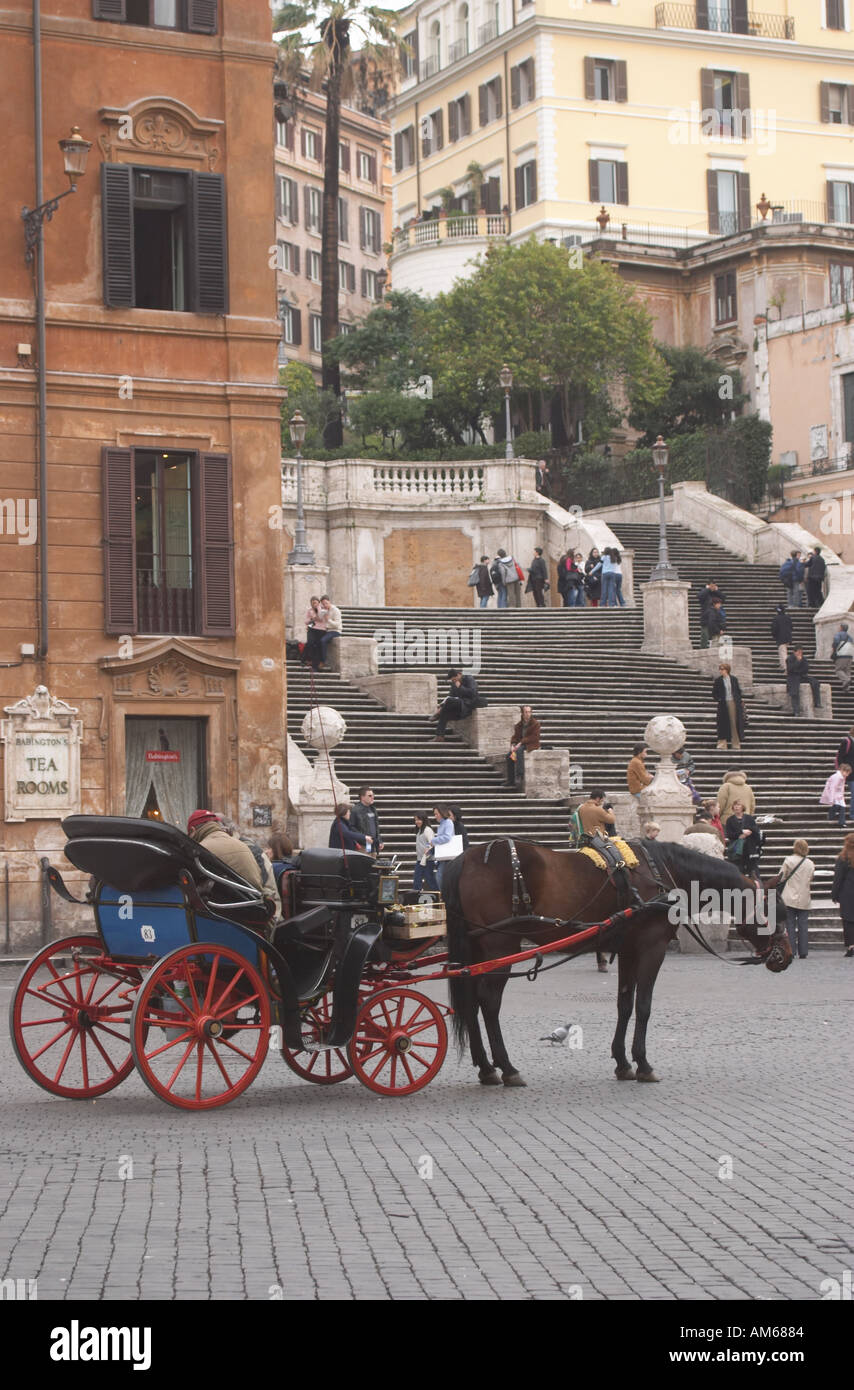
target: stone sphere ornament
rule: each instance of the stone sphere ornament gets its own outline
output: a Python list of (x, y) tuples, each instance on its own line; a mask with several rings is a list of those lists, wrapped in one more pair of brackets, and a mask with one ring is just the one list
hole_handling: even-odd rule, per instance
[(660, 755), (663, 763), (669, 763), (674, 753), (683, 747), (687, 739), (685, 727), (677, 717), (670, 715), (661, 715), (651, 718), (644, 731), (644, 741), (648, 747)]
[(346, 722), (338, 711), (328, 706), (318, 706), (307, 713), (301, 724), (301, 731), (303, 738), (308, 745), (318, 750), (331, 749), (340, 744), (346, 734), (347, 728)]

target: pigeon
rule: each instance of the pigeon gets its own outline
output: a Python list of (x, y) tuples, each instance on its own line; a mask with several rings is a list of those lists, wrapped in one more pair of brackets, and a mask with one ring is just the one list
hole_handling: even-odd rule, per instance
[(539, 1041), (548, 1041), (553, 1044), (564, 1044), (572, 1026), (569, 1022), (555, 1028), (551, 1033), (540, 1038)]

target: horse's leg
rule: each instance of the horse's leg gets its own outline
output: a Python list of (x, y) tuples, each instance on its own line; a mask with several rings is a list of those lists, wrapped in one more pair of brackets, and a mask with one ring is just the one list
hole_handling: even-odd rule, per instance
[(480, 1004), (489, 1043), (492, 1053), (493, 1065), (501, 1070), (504, 1086), (525, 1086), (526, 1084), (510, 1060), (505, 1047), (499, 1023), (501, 1000), (508, 977), (506, 973), (495, 972), (479, 981)]
[(611, 1052), (616, 1064), (615, 1075), (618, 1080), (635, 1079), (635, 1072), (626, 1055), (625, 1042), (628, 1023), (632, 1013), (634, 1003), (636, 976), (636, 961), (634, 951), (629, 946), (618, 954), (618, 975), (617, 1026), (612, 1042)]
[(654, 936), (638, 954), (637, 978), (637, 992), (635, 1008), (635, 1028), (632, 1046), (632, 1056), (637, 1066), (637, 1081), (655, 1082), (659, 1080), (648, 1061), (646, 1054), (646, 1034), (655, 982), (667, 949), (668, 935), (663, 931), (659, 939)]
[(495, 1085), (500, 1084), (501, 1079), (496, 1068), (489, 1058), (484, 1045), (478, 1017), (480, 1006), (474, 990), (472, 992), (472, 1004), (466, 1020), (473, 1065), (478, 1069), (478, 1079), (482, 1085)]

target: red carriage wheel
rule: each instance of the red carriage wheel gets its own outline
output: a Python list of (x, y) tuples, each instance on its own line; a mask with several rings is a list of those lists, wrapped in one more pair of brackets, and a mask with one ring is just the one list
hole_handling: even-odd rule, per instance
[(10, 1031), (17, 1058), (33, 1080), (52, 1094), (74, 1099), (90, 1099), (103, 1095), (121, 1083), (133, 1069), (130, 1041), (130, 1021), (135, 995), (141, 980), (140, 971), (131, 966), (118, 964), (106, 956), (99, 939), (91, 935), (78, 935), (53, 942), (37, 953), (22, 972), (10, 1005)]
[(393, 986), (368, 998), (359, 1012), (353, 1037), (348, 1047), (350, 1061), (357, 1078), (370, 1089), (384, 1096), (405, 1096), (421, 1089), (433, 1079), (441, 1067), (447, 1051), (447, 1030), (442, 1008), (431, 999), (411, 989)]
[(148, 975), (137, 996), (131, 1023), (131, 1045), (136, 1066), (147, 1085), (161, 1099), (182, 1109), (209, 1110), (235, 1099), (250, 1085), (262, 1067), (269, 1044), (270, 1011), (268, 994), (258, 970), (234, 949), (214, 945), (185, 945), (165, 956)]
[(287, 1066), (304, 1080), (323, 1085), (330, 1085), (348, 1079), (354, 1072), (345, 1050), (337, 1048), (318, 1048), (310, 1046), (321, 1038), (323, 1028), (330, 1023), (332, 1012), (332, 997), (331, 992), (309, 1005), (305, 1006), (301, 1012), (302, 1035), (307, 1045), (304, 1050), (295, 1051), (282, 1042), (281, 1055)]

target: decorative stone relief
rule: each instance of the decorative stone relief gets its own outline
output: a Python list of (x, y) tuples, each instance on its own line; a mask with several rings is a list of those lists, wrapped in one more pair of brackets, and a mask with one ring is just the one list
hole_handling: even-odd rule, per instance
[(190, 681), (188, 669), (184, 664), (175, 660), (167, 660), (154, 665), (148, 672), (148, 685), (151, 692), (156, 695), (167, 697), (183, 696), (188, 694), (190, 689)]
[(201, 118), (189, 107), (177, 100), (163, 97), (141, 99), (125, 108), (102, 108), (99, 114), (107, 130), (99, 136), (99, 145), (107, 162), (131, 162), (128, 156), (148, 157), (160, 155), (200, 167), (205, 164), (212, 171), (219, 160), (222, 121)]

